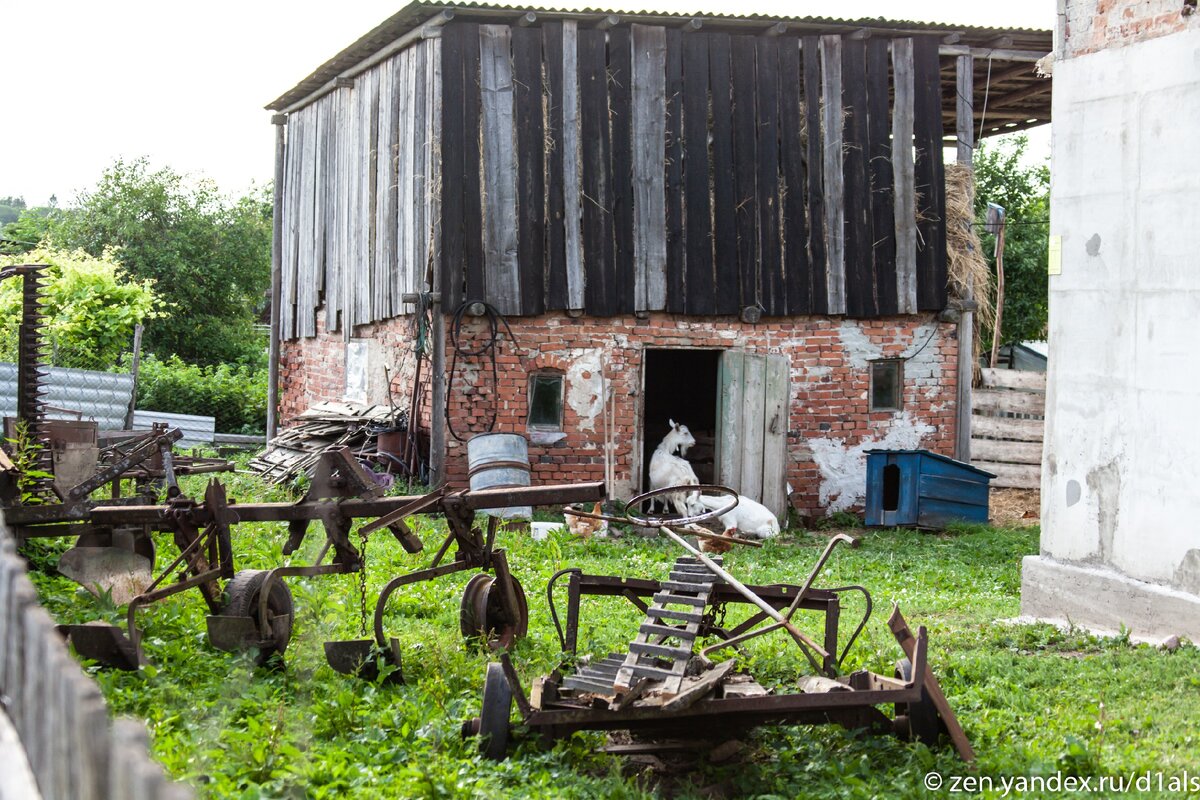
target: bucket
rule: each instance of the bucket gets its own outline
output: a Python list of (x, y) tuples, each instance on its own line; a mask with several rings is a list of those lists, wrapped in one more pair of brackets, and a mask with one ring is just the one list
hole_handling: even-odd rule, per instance
[(377, 437), (377, 452), (385, 453), (398, 459), (403, 457), (408, 434), (407, 429), (392, 428), (378, 432)]
[[(530, 472), (527, 440), (519, 434), (497, 433), (487, 433), (474, 436), (467, 444), (469, 485), (472, 491), (530, 486)], [(533, 515), (530, 506), (493, 509), (482, 509), (483, 513), (502, 519), (529, 518)]]

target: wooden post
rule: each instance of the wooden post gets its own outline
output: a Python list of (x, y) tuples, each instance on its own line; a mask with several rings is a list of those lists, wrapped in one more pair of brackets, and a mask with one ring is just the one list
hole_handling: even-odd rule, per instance
[[(442, 309), (442, 270), (435, 267), (432, 271), (431, 315), (432, 319), (432, 396), (430, 446), (430, 466), (429, 486), (439, 487), (445, 479), (446, 439), (446, 394), (445, 333), (446, 321)], [(415, 431), (419, 424), (419, 420), (410, 420), (410, 430)]]
[(123, 426), (125, 430), (132, 430), (136, 401), (138, 378), (140, 363), (141, 341), (144, 328), (143, 324), (137, 324), (134, 331), (131, 367), (130, 371), (132, 376), (131, 395)]
[(272, 260), (270, 307), (269, 375), (268, 382), (266, 437), (268, 443), (275, 435), (278, 427), (280, 336), (280, 316), (282, 269), (282, 202), (283, 194), (287, 115), (277, 114), (272, 116), (271, 121), (276, 128), (275, 167), (273, 195)]
[[(997, 276), (995, 320), (994, 325), (992, 347), (989, 362), (989, 368), (996, 368), (1001, 339), (1005, 285), (1005, 278), (1003, 261), (1004, 257), (1006, 224), (1005, 215), (1002, 213), (998, 215), (994, 255), (996, 263)], [(1010, 368), (1014, 365), (1010, 356)]]
[[(969, 284), (964, 291), (964, 309), (961, 313), (957, 328), (958, 346), (957, 375), (957, 401), (955, 459), (966, 462), (970, 462), (971, 421), (972, 413), (972, 387), (974, 372), (974, 349), (975, 321), (973, 307), (973, 290)], [(957, 58), (957, 161), (971, 168), (973, 153), (973, 56), (960, 54)]]

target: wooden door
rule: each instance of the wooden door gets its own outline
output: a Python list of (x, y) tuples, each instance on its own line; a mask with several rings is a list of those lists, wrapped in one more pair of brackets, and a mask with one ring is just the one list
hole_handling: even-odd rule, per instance
[(781, 519), (785, 518), (787, 507), (786, 474), (786, 449), (788, 421), (789, 374), (790, 361), (783, 355), (762, 355), (730, 350), (722, 353), (718, 373), (716, 464), (717, 482), (735, 489), (741, 494), (762, 503)]

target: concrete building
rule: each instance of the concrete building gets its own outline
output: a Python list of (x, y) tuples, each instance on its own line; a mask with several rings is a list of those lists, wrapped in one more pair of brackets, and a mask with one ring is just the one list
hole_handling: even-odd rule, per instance
[[(1051, 212), (1050, 347), (1043, 482), (1041, 555), (1024, 560), (1022, 613), (1107, 630), (1130, 629), (1135, 637), (1155, 638), (1178, 633), (1200, 641), (1200, 375), (1195, 325), (1200, 315), (1200, 23), (1194, 0), (1060, 0), (1054, 79)], [(1054, 249), (1061, 245), (1061, 274), (1056, 274)]]

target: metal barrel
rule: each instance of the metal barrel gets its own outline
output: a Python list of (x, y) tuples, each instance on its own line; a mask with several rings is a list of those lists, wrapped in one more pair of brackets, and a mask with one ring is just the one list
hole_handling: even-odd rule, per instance
[[(508, 433), (487, 433), (474, 436), (467, 442), (469, 486), (471, 490), (521, 487), (530, 485), (530, 471), (527, 441), (522, 435)], [(533, 514), (530, 506), (487, 510), (483, 512), (503, 519), (528, 518)]]

